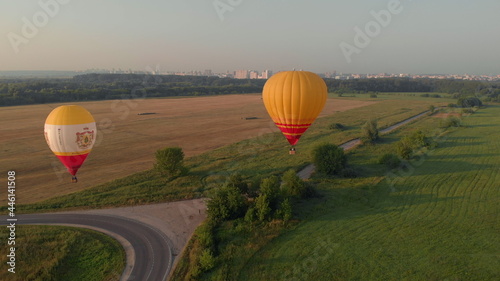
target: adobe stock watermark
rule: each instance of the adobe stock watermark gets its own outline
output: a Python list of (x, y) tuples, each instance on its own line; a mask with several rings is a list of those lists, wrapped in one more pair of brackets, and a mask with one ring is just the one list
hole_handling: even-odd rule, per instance
[(360, 54), (362, 50), (369, 46), (373, 39), (382, 33), (382, 29), (388, 27), (392, 20), (394, 15), (398, 15), (404, 10), (400, 0), (390, 0), (387, 5), (387, 9), (384, 9), (377, 12), (373, 10), (369, 12), (374, 19), (365, 24), (363, 29), (357, 26), (354, 27), (355, 34), (353, 40), (353, 44), (342, 41), (339, 46), (348, 64), (352, 62), (352, 56), (355, 54)]
[(20, 33), (11, 32), (7, 33), (7, 37), (15, 53), (17, 54), (20, 52), (20, 48), (19, 48), (21, 44), (28, 44), (30, 40), (34, 38), (38, 34), (40, 29), (45, 27), (49, 23), (49, 19), (55, 17), (60, 11), (61, 5), (64, 5), (70, 2), (70, 0), (39, 0), (38, 3), (40, 9), (33, 14), (30, 19), (26, 17), (22, 17), (23, 24), (21, 28)]
[(285, 280), (297, 281), (302, 280), (308, 280), (311, 273), (317, 269), (319, 265), (332, 257), (334, 253), (334, 250), (340, 247), (340, 243), (332, 243), (331, 238), (327, 238), (326, 240), (322, 240), (317, 243), (312, 253), (307, 257), (299, 264), (288, 270), (284, 272), (284, 276)]
[(224, 14), (228, 12), (232, 12), (236, 9), (235, 8), (242, 4), (243, 0), (214, 0), (213, 3), (214, 8), (221, 22), (225, 20)]

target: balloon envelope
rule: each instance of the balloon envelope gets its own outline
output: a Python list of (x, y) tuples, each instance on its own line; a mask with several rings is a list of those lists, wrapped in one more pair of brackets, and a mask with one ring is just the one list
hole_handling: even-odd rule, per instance
[(52, 151), (67, 168), (71, 175), (75, 176), (77, 172), (89, 154), (95, 142), (95, 138), (97, 131), (95, 121), (91, 114), (84, 107), (73, 105), (66, 105), (55, 108), (47, 117), (44, 128), (44, 132), (47, 143)]
[(273, 75), (265, 84), (263, 90), (263, 98), (264, 104), (270, 116), (277, 126), (282, 132), (291, 145), (295, 145), (303, 134), (314, 121), (322, 110), (326, 102), (327, 96), (327, 87), (323, 79), (316, 74), (305, 71), (284, 71)]

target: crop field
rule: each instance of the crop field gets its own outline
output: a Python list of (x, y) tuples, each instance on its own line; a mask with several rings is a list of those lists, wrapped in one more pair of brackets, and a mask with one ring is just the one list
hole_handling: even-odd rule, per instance
[[(325, 196), (301, 207), (302, 214), (296, 214), (303, 221), (256, 251), (241, 242), (232, 241), (232, 247), (239, 242), (241, 251), (233, 249), (231, 258), (234, 262), (231, 268), (236, 268), (228, 275), (241, 280), (486, 280), (500, 280), (500, 222), (499, 218), (500, 202), (500, 106), (491, 106), (463, 118), (464, 126), (442, 135), (436, 133), (442, 118), (431, 117), (410, 125), (405, 129), (385, 137), (382, 142), (373, 146), (363, 146), (350, 153), (351, 164), (365, 170), (381, 170), (377, 160), (384, 153), (392, 151), (394, 142), (408, 131), (419, 129), (436, 135), (437, 148), (423, 151), (420, 157), (408, 162), (403, 168), (387, 172), (385, 178), (377, 177), (354, 179), (322, 179), (318, 187)], [(213, 272), (214, 276), (220, 276), (220, 272)]]
[[(37, 202), (45, 199), (78, 191), (141, 171), (149, 169), (153, 166), (155, 150), (169, 146), (180, 146), (188, 157), (239, 141), (264, 134), (277, 131), (266, 112), (259, 94), (221, 96), (192, 98), (125, 100), (86, 102), (79, 103), (92, 113), (98, 127), (97, 142), (87, 160), (78, 173), (79, 182), (75, 184), (70, 183), (70, 176), (64, 167), (48, 148), (43, 136), (43, 128), (46, 117), (52, 109), (62, 104), (3, 107), (0, 113), (0, 124), (2, 131), (0, 138), (1, 155), (0, 166), (3, 171), (14, 170), (18, 176), (17, 202), (23, 204)], [(374, 101), (341, 100), (329, 99), (321, 116), (374, 104)], [(0, 199), (0, 205), (6, 205), (6, 197)], [(257, 117), (257, 119), (245, 120), (245, 117)], [(137, 115), (141, 113), (156, 113), (147, 115)]]

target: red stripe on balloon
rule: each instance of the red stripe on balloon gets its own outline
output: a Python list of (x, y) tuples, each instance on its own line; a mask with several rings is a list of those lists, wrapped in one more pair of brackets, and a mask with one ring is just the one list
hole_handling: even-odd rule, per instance
[(300, 137), (300, 135), (292, 135), (294, 136), (289, 135), (285, 135), (285, 136), (290, 144), (293, 146), (294, 145), (297, 143)]
[(71, 175), (75, 176), (78, 170), (81, 166), (87, 157), (89, 153), (85, 154), (84, 154), (72, 156), (57, 156), (59, 159), (67, 169)]
[(291, 145), (295, 145), (298, 141), (302, 134), (307, 130), (310, 125), (311, 124), (288, 124), (276, 123), (279, 129), (280, 129)]
[(311, 123), (303, 124), (291, 124), (277, 123), (275, 122), (276, 125), (280, 127), (308, 127), (312, 124)]

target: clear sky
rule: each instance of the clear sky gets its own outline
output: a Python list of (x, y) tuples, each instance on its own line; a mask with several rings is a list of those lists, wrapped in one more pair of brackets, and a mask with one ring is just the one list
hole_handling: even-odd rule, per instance
[[(147, 70), (159, 66), (162, 71), (182, 71), (211, 69), (217, 73), (239, 69), (272, 70), (302, 69), (317, 72), (334, 71), (348, 73), (399, 73), (422, 74), (442, 73), (459, 74), (500, 74), (500, 0), (401, 0), (398, 8), (388, 9), (388, 5), (396, 5), (398, 0), (140, 0), (1, 0), (0, 5), (0, 70), (84, 70), (93, 68)], [(377, 13), (385, 9), (392, 16), (377, 23), (372, 11)], [(372, 36), (363, 41), (355, 28), (365, 32), (367, 25)], [(351, 55), (346, 56), (341, 46), (350, 46)], [(49, 8), (43, 8), (41, 3), (50, 3)]]

